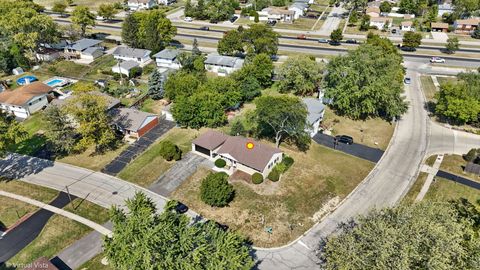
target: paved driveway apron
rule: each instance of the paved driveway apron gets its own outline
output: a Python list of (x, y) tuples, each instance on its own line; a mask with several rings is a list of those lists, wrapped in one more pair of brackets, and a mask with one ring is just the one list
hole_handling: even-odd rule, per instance
[[(343, 143), (339, 143), (335, 149), (354, 156), (376, 163), (380, 160), (384, 152), (382, 150), (355, 143), (348, 145)], [(334, 137), (325, 134), (317, 133), (312, 139), (319, 144), (334, 149)]]
[(195, 154), (189, 151), (182, 159), (178, 161), (153, 184), (148, 189), (163, 196), (168, 196), (186, 180), (190, 176), (197, 170), (199, 166), (213, 166), (210, 161), (205, 158)]
[(102, 172), (115, 176), (123, 169), (134, 159), (142, 153), (152, 144), (159, 138), (175, 126), (173, 122), (165, 120), (161, 120), (159, 124), (151, 130), (138, 140), (131, 145), (110, 163), (103, 168)]

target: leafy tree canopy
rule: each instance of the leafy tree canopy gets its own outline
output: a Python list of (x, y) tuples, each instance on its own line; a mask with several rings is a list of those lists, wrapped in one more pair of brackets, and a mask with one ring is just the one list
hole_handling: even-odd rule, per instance
[(105, 238), (104, 243), (105, 254), (114, 269), (125, 270), (133, 269), (144, 270), (177, 269), (192, 269), (205, 270), (209, 269), (228, 270), (247, 270), (253, 268), (254, 262), (250, 254), (251, 248), (245, 243), (245, 239), (235, 232), (221, 230), (212, 222), (196, 222), (190, 225), (190, 219), (186, 216), (178, 213), (174, 210), (177, 202), (169, 201), (161, 214), (158, 214), (154, 203), (142, 193), (137, 193), (134, 198), (127, 200), (126, 204), (128, 212), (115, 207), (110, 211), (113, 224), (113, 238)]
[(323, 77), (323, 66), (315, 61), (316, 60), (304, 55), (290, 57), (283, 63), (278, 72), (278, 75), (281, 79), (279, 85), (279, 92), (286, 93), (292, 92), (296, 95), (304, 96), (311, 95), (317, 92)]
[(73, 11), (71, 19), (74, 24), (78, 25), (81, 29), (81, 35), (85, 37), (86, 30), (88, 26), (95, 26), (96, 22), (95, 21), (96, 16), (91, 12), (90, 11), (88, 7), (84, 6), (77, 6)]
[(234, 190), (232, 185), (228, 181), (228, 175), (222, 171), (218, 173), (211, 173), (204, 179), (202, 181), (200, 189), (201, 200), (207, 204), (211, 206), (220, 207), (226, 206), (233, 198), (234, 194)]
[(411, 31), (407, 31), (404, 35), (403, 38), (403, 42), (402, 44), (404, 47), (415, 48), (419, 47), (421, 44), (422, 34), (420, 33), (415, 32)]
[(5, 156), (6, 152), (11, 149), (12, 145), (22, 142), (27, 137), (28, 133), (24, 129), (20, 123), (16, 120), (14, 115), (0, 110), (0, 158)]

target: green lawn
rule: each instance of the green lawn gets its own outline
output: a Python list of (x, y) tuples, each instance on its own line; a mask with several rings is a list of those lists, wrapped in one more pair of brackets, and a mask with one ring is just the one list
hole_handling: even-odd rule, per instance
[(105, 270), (113, 270), (113, 268), (111, 266), (107, 265), (103, 265), (101, 261), (106, 256), (102, 253), (93, 258), (89, 261), (82, 265), (81, 265), (79, 269), (86, 270), (96, 270), (100, 269)]
[(103, 74), (102, 75), (102, 71), (111, 71), (111, 68), (118, 62), (114, 59), (113, 55), (105, 55), (97, 59), (90, 65), (91, 67), (87, 73), (85, 74), (85, 78), (93, 80), (110, 78), (110, 76)]
[(427, 101), (434, 101), (435, 93), (436, 95), (437, 91), (432, 79), (431, 76), (421, 76), (421, 83), (422, 89), (425, 95)]
[(90, 70), (90, 65), (83, 65), (75, 63), (72, 61), (65, 60), (61, 60), (50, 64), (46, 64), (42, 65), (40, 69), (33, 73), (38, 74), (54, 76), (60, 76), (72, 78), (82, 79), (85, 74)]
[(418, 178), (405, 196), (402, 202), (407, 203), (413, 203), (420, 192), (420, 191), (424, 184), (427, 178), (428, 174), (423, 172), (420, 172)]
[[(288, 243), (303, 234), (322, 216), (332, 208), (324, 208), (324, 212), (319, 210), (326, 206), (327, 202), (331, 200), (336, 204), (344, 198), (360, 183), (373, 167), (373, 163), (312, 143), (310, 149), (304, 153), (284, 144), (281, 148), (289, 156), (293, 157), (295, 162), (289, 170), (284, 174), (279, 182), (274, 183), (268, 180), (261, 184), (255, 186), (241, 182), (234, 182), (235, 197), (228, 207), (220, 208), (209, 207), (199, 199), (199, 189), (201, 180), (210, 172), (202, 167), (186, 181), (170, 196), (185, 203), (193, 210), (208, 219), (212, 219), (224, 224), (250, 238), (256, 246), (266, 247), (279, 246)], [(270, 235), (264, 231), (267, 226), (273, 227), (273, 234)]]
[(429, 166), (433, 166), (436, 160), (437, 156), (435, 154), (434, 156), (430, 156), (430, 157), (426, 159), (425, 164)]
[(452, 200), (460, 198), (465, 198), (473, 203), (480, 199), (480, 191), (472, 188), (452, 181), (437, 177), (435, 181), (432, 184), (424, 199), (434, 201), (445, 201)]
[[(0, 181), (0, 190), (31, 198), (45, 203), (49, 203), (55, 198), (58, 193), (57, 191), (20, 181), (15, 180), (13, 181)], [(4, 224), (7, 227), (13, 225), (18, 219), (27, 214), (32, 213), (37, 209), (37, 207), (6, 197), (0, 196), (0, 222)]]
[(94, 153), (94, 149), (95, 148), (91, 147), (84, 152), (79, 154), (72, 154), (68, 156), (58, 159), (59, 162), (61, 162), (81, 167), (89, 169), (95, 171), (99, 171), (112, 161), (116, 157), (124, 150), (129, 146), (127, 144), (123, 144), (115, 150), (111, 150), (106, 152), (102, 154), (98, 154)]
[(467, 173), (463, 170), (466, 165), (467, 165), (467, 161), (464, 160), (462, 156), (458, 155), (445, 155), (440, 167), (441, 170), (447, 171), (457, 175), (477, 181), (480, 181), (480, 176), (471, 173)]
[(437, 76), (437, 79), (440, 85), (442, 85), (448, 82), (454, 83), (458, 81), (456, 77), (445, 77)]
[(43, 121), (43, 117), (42, 112), (37, 112), (25, 120), (22, 125), (27, 132), (28, 136), (24, 141), (15, 145), (10, 148), (10, 151), (26, 155), (33, 155), (37, 152), (43, 147), (46, 142), (46, 137), (40, 133), (45, 130), (46, 126), (45, 122)]
[(168, 162), (159, 155), (160, 148), (159, 142), (165, 140), (169, 140), (181, 148), (184, 154), (191, 150), (191, 142), (199, 132), (195, 130), (189, 129), (173, 128), (162, 137), (160, 141), (154, 144), (142, 154), (121, 171), (118, 175), (120, 178), (137, 184), (144, 187), (148, 187), (173, 165), (174, 161)]
[[(38, 237), (20, 252), (7, 262), (10, 264), (24, 264), (29, 263), (40, 257), (45, 257), (50, 258), (85, 235), (93, 230), (88, 227), (62, 216), (54, 215), (48, 222)], [(104, 223), (109, 220), (108, 210), (92, 203), (78, 199), (75, 199), (71, 204), (67, 205), (64, 209), (84, 217), (100, 224)]]

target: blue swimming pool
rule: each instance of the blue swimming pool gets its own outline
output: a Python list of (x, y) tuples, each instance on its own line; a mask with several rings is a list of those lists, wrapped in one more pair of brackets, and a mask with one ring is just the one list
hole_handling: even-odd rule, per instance
[(53, 79), (55, 80), (48, 81), (47, 84), (48, 85), (52, 87), (53, 87), (60, 84), (64, 82), (63, 80), (59, 79)]
[(27, 75), (29, 76), (24, 76), (20, 78), (16, 81), (18, 85), (24, 85), (38, 80), (35, 76)]

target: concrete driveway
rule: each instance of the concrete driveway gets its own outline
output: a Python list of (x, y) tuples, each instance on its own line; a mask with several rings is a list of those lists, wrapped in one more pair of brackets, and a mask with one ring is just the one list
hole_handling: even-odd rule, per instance
[(311, 32), (320, 35), (328, 36), (330, 35), (332, 31), (337, 29), (342, 19), (341, 16), (344, 13), (348, 11), (342, 7), (344, 6), (341, 6), (337, 7), (333, 7), (322, 26), (319, 31)]
[(149, 188), (149, 190), (166, 197), (168, 196), (185, 181), (189, 177), (194, 173), (195, 173), (200, 166), (204, 166), (210, 169), (213, 165), (213, 163), (205, 158), (195, 154), (189, 151), (180, 161), (178, 161), (165, 173), (153, 184)]

